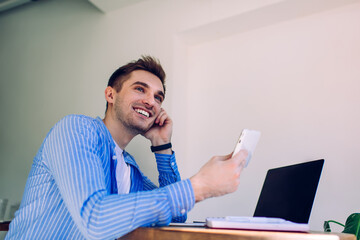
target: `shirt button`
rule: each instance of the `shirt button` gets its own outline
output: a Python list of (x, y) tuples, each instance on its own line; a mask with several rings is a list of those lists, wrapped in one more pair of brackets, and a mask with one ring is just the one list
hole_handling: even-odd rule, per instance
[(114, 155), (112, 158), (114, 160), (118, 158)]
[(176, 164), (173, 162), (170, 164), (173, 166)]
[(154, 223), (150, 225), (153, 227), (155, 227), (157, 225)]
[(183, 210), (182, 208), (181, 213), (183, 216), (186, 212), (186, 210), (184, 209)]

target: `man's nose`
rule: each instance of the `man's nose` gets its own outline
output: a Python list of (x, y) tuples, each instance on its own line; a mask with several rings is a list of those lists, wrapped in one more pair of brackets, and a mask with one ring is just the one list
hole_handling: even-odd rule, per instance
[(153, 107), (155, 103), (155, 99), (153, 95), (149, 94), (147, 94), (143, 100), (144, 104), (148, 107)]

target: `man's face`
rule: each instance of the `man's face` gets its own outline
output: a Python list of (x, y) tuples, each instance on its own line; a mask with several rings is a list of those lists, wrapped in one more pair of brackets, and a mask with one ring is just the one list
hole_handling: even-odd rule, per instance
[(142, 70), (136, 70), (131, 73), (130, 78), (123, 82), (121, 90), (117, 93), (115, 95), (114, 109), (117, 120), (124, 126), (134, 134), (142, 134), (149, 130), (152, 126), (161, 109), (161, 105), (164, 99), (164, 88), (159, 78), (152, 73)]

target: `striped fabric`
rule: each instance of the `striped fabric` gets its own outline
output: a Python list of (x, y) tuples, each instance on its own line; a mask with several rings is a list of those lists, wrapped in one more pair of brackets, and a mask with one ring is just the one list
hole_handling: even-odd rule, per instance
[(170, 155), (155, 154), (159, 175), (159, 188), (143, 175), (132, 156), (124, 151), (124, 159), (131, 167), (131, 185), (129, 194), (117, 194), (117, 188), (114, 163), (112, 159), (115, 154), (115, 145), (110, 133), (100, 118), (93, 119), (89, 117), (77, 115), (69, 115), (57, 123), (50, 131), (46, 137), (34, 160), (26, 185), (20, 208), (15, 215), (15, 219), (11, 222), (9, 231), (5, 239), (115, 239), (127, 233), (140, 226), (166, 225), (173, 221), (185, 221), (187, 212), (193, 207), (195, 202), (193, 190), (189, 179), (181, 181), (174, 154)]

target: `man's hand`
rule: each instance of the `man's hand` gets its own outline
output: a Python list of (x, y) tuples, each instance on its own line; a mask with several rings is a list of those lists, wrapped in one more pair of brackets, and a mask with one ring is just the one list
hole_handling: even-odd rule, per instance
[(237, 188), (240, 182), (240, 176), (243, 168), (245, 164), (245, 160), (247, 156), (247, 152), (244, 150), (242, 150), (235, 155), (235, 156), (231, 158), (231, 154), (224, 156), (216, 156), (211, 158), (200, 170), (197, 174), (190, 178), (194, 191), (195, 197), (195, 201), (198, 202), (211, 197), (221, 196), (230, 193), (234, 192)]
[[(169, 143), (171, 142), (172, 131), (173, 127), (173, 123), (171, 119), (168, 115), (165, 110), (161, 108), (160, 112), (156, 119), (155, 120), (154, 124), (147, 132), (143, 134), (143, 136), (151, 141), (152, 146), (157, 146)], [(172, 153), (171, 149), (167, 149), (160, 152), (159, 153), (171, 154)]]

